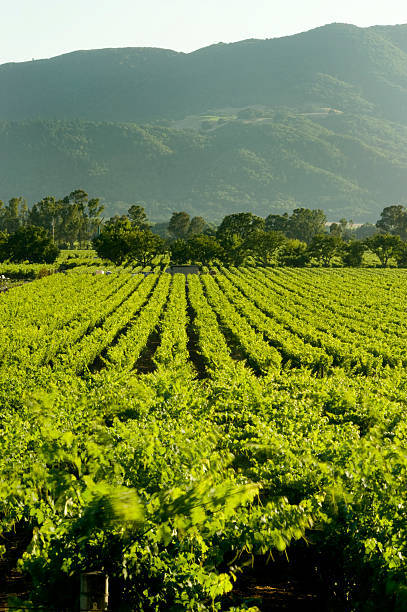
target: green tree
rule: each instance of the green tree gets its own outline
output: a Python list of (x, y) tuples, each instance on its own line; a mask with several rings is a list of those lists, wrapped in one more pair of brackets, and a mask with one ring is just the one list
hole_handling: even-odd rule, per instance
[(211, 263), (215, 260), (224, 260), (224, 251), (218, 240), (214, 237), (202, 234), (191, 237), (188, 241), (187, 245), (189, 253), (189, 260), (202, 263), (203, 265), (207, 265)]
[(127, 260), (129, 253), (128, 237), (132, 230), (131, 221), (127, 218), (122, 219), (120, 218), (114, 222), (105, 225), (102, 231), (98, 236), (94, 238), (92, 244), (97, 253), (100, 258), (110, 260), (116, 265), (121, 265)]
[(120, 215), (116, 214), (108, 219), (105, 223), (105, 227), (109, 226), (110, 225), (114, 225), (119, 222), (123, 222), (130, 221), (131, 224), (131, 222), (128, 216), (124, 214)]
[(0, 230), (6, 231), (9, 233), (15, 232), (18, 228), (27, 222), (27, 205), (25, 199), (21, 197), (15, 197), (10, 199), (7, 205), (0, 201)]
[(59, 249), (53, 242), (49, 232), (44, 228), (31, 225), (27, 225), (19, 228), (15, 233), (9, 235), (5, 247), (8, 253), (8, 260), (18, 263), (28, 261), (31, 263), (53, 263), (59, 255)]
[(81, 245), (88, 236), (88, 227), (86, 209), (88, 202), (88, 195), (84, 190), (78, 189), (73, 191), (67, 196), (63, 198), (62, 203), (63, 204), (62, 211), (62, 227), (65, 240), (73, 246), (75, 241), (79, 241)]
[(287, 232), (288, 237), (300, 240), (309, 244), (315, 235), (324, 233), (326, 220), (326, 217), (323, 211), (319, 209), (313, 209), (299, 208), (294, 210), (289, 220)]
[(400, 238), (398, 235), (384, 234), (377, 234), (365, 240), (366, 245), (371, 252), (377, 255), (383, 267), (386, 267), (389, 260), (397, 251), (400, 245)]
[(263, 218), (257, 216), (248, 212), (243, 213), (237, 213), (225, 216), (222, 221), (216, 233), (216, 237), (224, 251), (225, 262), (234, 265), (238, 266), (242, 264), (246, 256), (246, 241), (249, 237), (251, 233), (257, 230), (264, 230), (265, 223)]
[[(73, 246), (76, 240), (82, 245), (87, 241), (91, 240), (98, 230), (101, 224), (100, 216), (104, 208), (99, 198), (90, 198), (84, 190), (78, 189), (73, 191), (61, 200), (57, 201), (52, 197), (45, 198), (38, 207), (38, 212), (43, 213), (49, 218), (44, 220), (47, 224), (51, 223), (55, 237), (58, 241), (67, 243)], [(34, 215), (34, 206), (31, 214), (33, 219), (35, 219)]]
[(376, 226), (370, 223), (365, 223), (355, 229), (354, 232), (355, 239), (359, 240), (363, 240), (378, 233), (378, 230)]
[(265, 222), (265, 227), (266, 231), (276, 231), (283, 232), (285, 235), (288, 231), (289, 217), (288, 213), (284, 213), (283, 215), (271, 214), (266, 217)]
[(100, 198), (93, 198), (88, 201), (87, 206), (86, 216), (87, 226), (87, 232), (86, 239), (91, 240), (95, 236), (99, 229), (102, 222), (101, 216), (100, 216), (104, 209), (104, 206), (100, 202)]
[(21, 224), (20, 215), (20, 205), (23, 201), (23, 198), (14, 197), (9, 200), (7, 208), (8, 217), (7, 222), (6, 229), (9, 233), (14, 232), (18, 229)]
[(405, 207), (401, 205), (392, 205), (384, 208), (381, 214), (381, 218), (377, 221), (376, 226), (380, 231), (386, 234), (398, 235), (403, 239), (407, 239), (407, 211)]
[(191, 221), (188, 230), (188, 236), (192, 236), (199, 235), (203, 233), (207, 224), (204, 218), (200, 216), (196, 216), (191, 219)]
[(329, 230), (330, 234), (336, 235), (341, 237), (342, 239), (346, 240), (350, 239), (352, 235), (352, 231), (349, 226), (352, 224), (352, 221), (348, 222), (345, 218), (341, 218), (338, 223), (335, 222), (330, 224)]
[(84, 209), (87, 203), (89, 198), (88, 193), (81, 189), (77, 189), (73, 191), (63, 199), (66, 201), (71, 202), (80, 207)]
[(240, 235), (236, 234), (227, 234), (222, 237), (222, 239), (217, 239), (223, 250), (223, 257), (225, 263), (231, 265), (238, 266), (242, 265), (246, 257), (246, 252), (245, 241)]
[(405, 241), (401, 241), (395, 250), (393, 256), (396, 261), (398, 267), (401, 268), (407, 268), (407, 242)]
[(339, 223), (333, 222), (329, 227), (329, 231), (331, 235), (341, 236), (342, 234), (342, 229)]
[(20, 224), (23, 225), (27, 225), (28, 223), (29, 215), (29, 211), (27, 203), (25, 199), (21, 198), (19, 214), (20, 220)]
[(358, 267), (362, 265), (363, 261), (363, 256), (367, 248), (366, 244), (360, 240), (350, 240), (352, 241), (343, 244), (341, 250), (341, 257), (344, 265), (352, 267)]
[(8, 257), (8, 250), (7, 248), (8, 236), (7, 232), (4, 232), (0, 231), (0, 262), (4, 261), (9, 258)]
[(259, 229), (252, 232), (247, 239), (245, 243), (245, 247), (256, 259), (260, 261), (262, 265), (267, 266), (274, 261), (277, 252), (286, 240), (285, 235), (280, 231), (267, 231)]
[(126, 217), (120, 218), (114, 223), (110, 223), (105, 226), (100, 234), (93, 241), (93, 245), (99, 257), (110, 260), (117, 265), (121, 265), (126, 262), (136, 263), (145, 266), (149, 264), (156, 255), (163, 252), (164, 248), (164, 242), (162, 238), (148, 230), (142, 230), (132, 226), (131, 221)]
[(243, 240), (247, 239), (251, 232), (259, 229), (264, 230), (265, 226), (265, 222), (263, 218), (257, 216), (249, 212), (245, 212), (243, 213), (237, 213), (225, 216), (222, 221), (217, 231), (217, 237), (220, 242), (233, 235), (240, 237)]
[(68, 244), (72, 248), (74, 248), (74, 243), (78, 241), (82, 237), (84, 229), (84, 220), (82, 212), (75, 204), (64, 202), (61, 211), (61, 221), (58, 230), (58, 241)]
[(50, 231), (54, 241), (59, 234), (59, 228), (61, 220), (61, 209), (62, 205), (61, 201), (57, 201), (54, 196), (46, 196), (41, 200), (35, 204), (34, 204), (29, 213), (29, 222), (34, 225), (42, 227)]
[(128, 210), (128, 216), (133, 226), (139, 228), (137, 229), (145, 230), (149, 229), (151, 225), (148, 219), (146, 214), (145, 209), (141, 204), (136, 203), (131, 206)]
[(307, 244), (297, 239), (287, 239), (278, 252), (278, 261), (279, 265), (291, 267), (303, 267), (310, 261), (310, 255), (308, 251)]
[(174, 212), (171, 217), (168, 226), (169, 231), (174, 238), (185, 238), (187, 237), (190, 225), (190, 218), (189, 214), (184, 211), (179, 212)]
[(150, 229), (155, 233), (160, 236), (165, 240), (168, 241), (172, 239), (172, 235), (169, 233), (168, 226), (168, 222), (158, 222), (160, 223), (156, 223), (152, 224)]
[(171, 261), (172, 263), (181, 265), (189, 262), (191, 258), (188, 243), (185, 239), (179, 238), (170, 243), (169, 248)]
[(132, 228), (127, 238), (127, 242), (129, 250), (127, 260), (133, 263), (145, 266), (150, 264), (155, 257), (164, 252), (164, 241), (161, 237), (147, 229)]
[(334, 256), (338, 254), (343, 244), (341, 237), (337, 234), (316, 234), (312, 239), (308, 247), (309, 254), (325, 266), (329, 266)]

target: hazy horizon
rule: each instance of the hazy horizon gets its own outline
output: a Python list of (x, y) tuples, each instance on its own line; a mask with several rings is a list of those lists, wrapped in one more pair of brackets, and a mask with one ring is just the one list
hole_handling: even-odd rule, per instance
[[(206, 47), (218, 44), (231, 44), (250, 39), (239, 39), (235, 41), (221, 41), (210, 43), (201, 47), (187, 51), (178, 50), (173, 48), (148, 45), (136, 45), (132, 46), (126, 45), (120, 46), (81, 48), (73, 49), (45, 57), (32, 58), (25, 60), (2, 62), (0, 66), (9, 63), (23, 63), (35, 60), (35, 61), (51, 59), (63, 55), (67, 55), (78, 52), (86, 51), (110, 49), (143, 48), (159, 49), (188, 54), (192, 53)], [(284, 34), (280, 36), (261, 38), (255, 37), (251, 37), (251, 40), (268, 40), (294, 36), (298, 34), (313, 30), (318, 28), (340, 23), (361, 28), (365, 28), (377, 26), (407, 25), (407, 20), (405, 24), (372, 24), (372, 26), (358, 26), (355, 24), (344, 22), (332, 22), (316, 26), (306, 30), (302, 30), (288, 34)]]
[(42, 0), (34, 5), (30, 0), (23, 0), (17, 5), (7, 5), (2, 14), (3, 36), (0, 52), (0, 65), (49, 58), (75, 51), (108, 48), (145, 47), (160, 48), (189, 53), (201, 48), (222, 42), (229, 43), (252, 38), (261, 39), (278, 38), (293, 35), (332, 23), (346, 23), (362, 27), (377, 25), (394, 25), (407, 23), (407, 11), (403, 1), (388, 1), (385, 6), (377, 1), (370, 3), (368, 12), (349, 0), (344, 0), (340, 6), (329, 6), (321, 0), (312, 0), (305, 5), (301, 0), (270, 2), (266, 0), (253, 0), (249, 8), (244, 0), (208, 0), (204, 5), (186, 0), (174, 0), (171, 4), (164, 0), (153, 0), (147, 3), (136, 0), (86, 0), (85, 9), (83, 0), (72, 0), (68, 5), (55, 3), (50, 0)]

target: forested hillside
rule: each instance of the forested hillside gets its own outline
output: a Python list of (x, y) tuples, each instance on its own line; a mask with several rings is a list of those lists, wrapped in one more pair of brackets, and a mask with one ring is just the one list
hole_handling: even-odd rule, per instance
[(188, 54), (149, 48), (106, 49), (91, 51), (81, 51), (46, 60), (0, 66), (0, 117), (4, 119), (47, 118), (83, 118), (92, 120), (145, 122), (160, 117), (181, 118), (187, 115), (227, 106), (241, 107), (256, 104), (295, 107), (309, 105), (328, 106), (354, 112), (371, 111), (395, 120), (407, 121), (407, 51), (405, 41), (406, 25), (399, 28), (360, 28), (345, 24), (332, 24), (299, 35), (267, 40), (248, 40), (235, 43), (213, 45)]
[(334, 24), (285, 38), (214, 45), (188, 54), (159, 49), (136, 48), (81, 51), (50, 59), (0, 66), (0, 199), (23, 195), (31, 203), (50, 193), (62, 196), (74, 186), (104, 198), (107, 212), (124, 212), (132, 201), (143, 201), (152, 220), (166, 219), (172, 211), (183, 209), (216, 222), (231, 211), (250, 210), (261, 215), (289, 210), (299, 206), (323, 208), (332, 221), (344, 215), (356, 221), (374, 221), (383, 206), (407, 200), (407, 26), (379, 26), (365, 29), (345, 24)]
[(407, 200), (407, 128), (366, 116), (330, 114), (313, 117), (279, 113), (275, 118), (260, 120), (228, 120), (204, 132), (130, 124), (57, 121), (1, 122), (0, 127), (0, 198), (6, 200), (19, 194), (27, 197), (30, 204), (49, 194), (61, 197), (76, 186), (105, 199), (107, 214), (126, 212), (128, 202), (143, 201), (152, 220), (167, 219), (173, 211), (182, 209), (218, 222), (225, 214), (247, 209), (262, 216), (275, 212), (289, 211), (298, 206), (323, 209), (332, 220), (345, 216), (355, 221), (376, 220), (384, 205)]

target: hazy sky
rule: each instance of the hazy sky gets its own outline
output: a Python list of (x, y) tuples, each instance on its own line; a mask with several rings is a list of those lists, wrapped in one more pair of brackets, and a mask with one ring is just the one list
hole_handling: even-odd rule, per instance
[(154, 46), (183, 51), (189, 51), (217, 42), (228, 42), (250, 38), (269, 38), (292, 34), (335, 21), (351, 23), (361, 26), (384, 24), (407, 23), (407, 0), (183, 0), (0, 0), (0, 64), (10, 61), (21, 61), (53, 56), (74, 50), (110, 47), (141, 46)]

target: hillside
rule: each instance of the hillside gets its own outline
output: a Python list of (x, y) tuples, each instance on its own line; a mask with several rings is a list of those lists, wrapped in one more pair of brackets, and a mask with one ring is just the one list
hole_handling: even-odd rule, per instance
[(257, 105), (298, 107), (327, 106), (355, 112), (369, 112), (398, 121), (407, 121), (407, 56), (405, 26), (365, 28), (344, 24), (332, 24), (297, 35), (267, 40), (248, 40), (236, 43), (213, 45), (188, 54), (159, 49), (137, 48), (79, 51), (50, 59), (0, 66), (0, 119), (54, 118), (77, 118), (93, 120), (146, 122), (159, 117), (177, 118), (219, 107)]
[(405, 52), (407, 52), (407, 24), (399, 24), (401, 25), (387, 26), (374, 26), (368, 29), (380, 35), (388, 40), (393, 44), (397, 46)]
[(214, 127), (204, 132), (158, 126), (78, 121), (0, 122), (0, 197), (4, 200), (16, 195), (26, 196), (31, 203), (50, 193), (61, 197), (77, 186), (104, 198), (108, 214), (125, 210), (128, 203), (142, 200), (153, 220), (165, 219), (175, 210), (184, 209), (194, 214), (201, 214), (215, 222), (231, 211), (250, 210), (261, 215), (293, 209), (298, 206), (322, 207), (331, 219), (347, 216), (355, 221), (376, 220), (384, 205), (397, 201), (406, 201), (407, 169), (407, 128), (381, 120), (347, 114), (323, 113), (309, 116), (278, 112), (268, 119), (245, 120), (235, 119), (215, 121)]
[(407, 199), (407, 25), (361, 28), (344, 24), (331, 24), (305, 33), (277, 39), (245, 41), (215, 45), (187, 54), (161, 49), (137, 48), (79, 51), (50, 59), (0, 66), (0, 199), (22, 194), (32, 202), (49, 193), (61, 195), (79, 186), (106, 199), (109, 212), (125, 210), (128, 203), (143, 199), (153, 219), (165, 219), (172, 211), (183, 208), (216, 221), (229, 212), (248, 208), (260, 214), (303, 206), (323, 207), (332, 219), (347, 215), (356, 221), (375, 220), (383, 206)]

